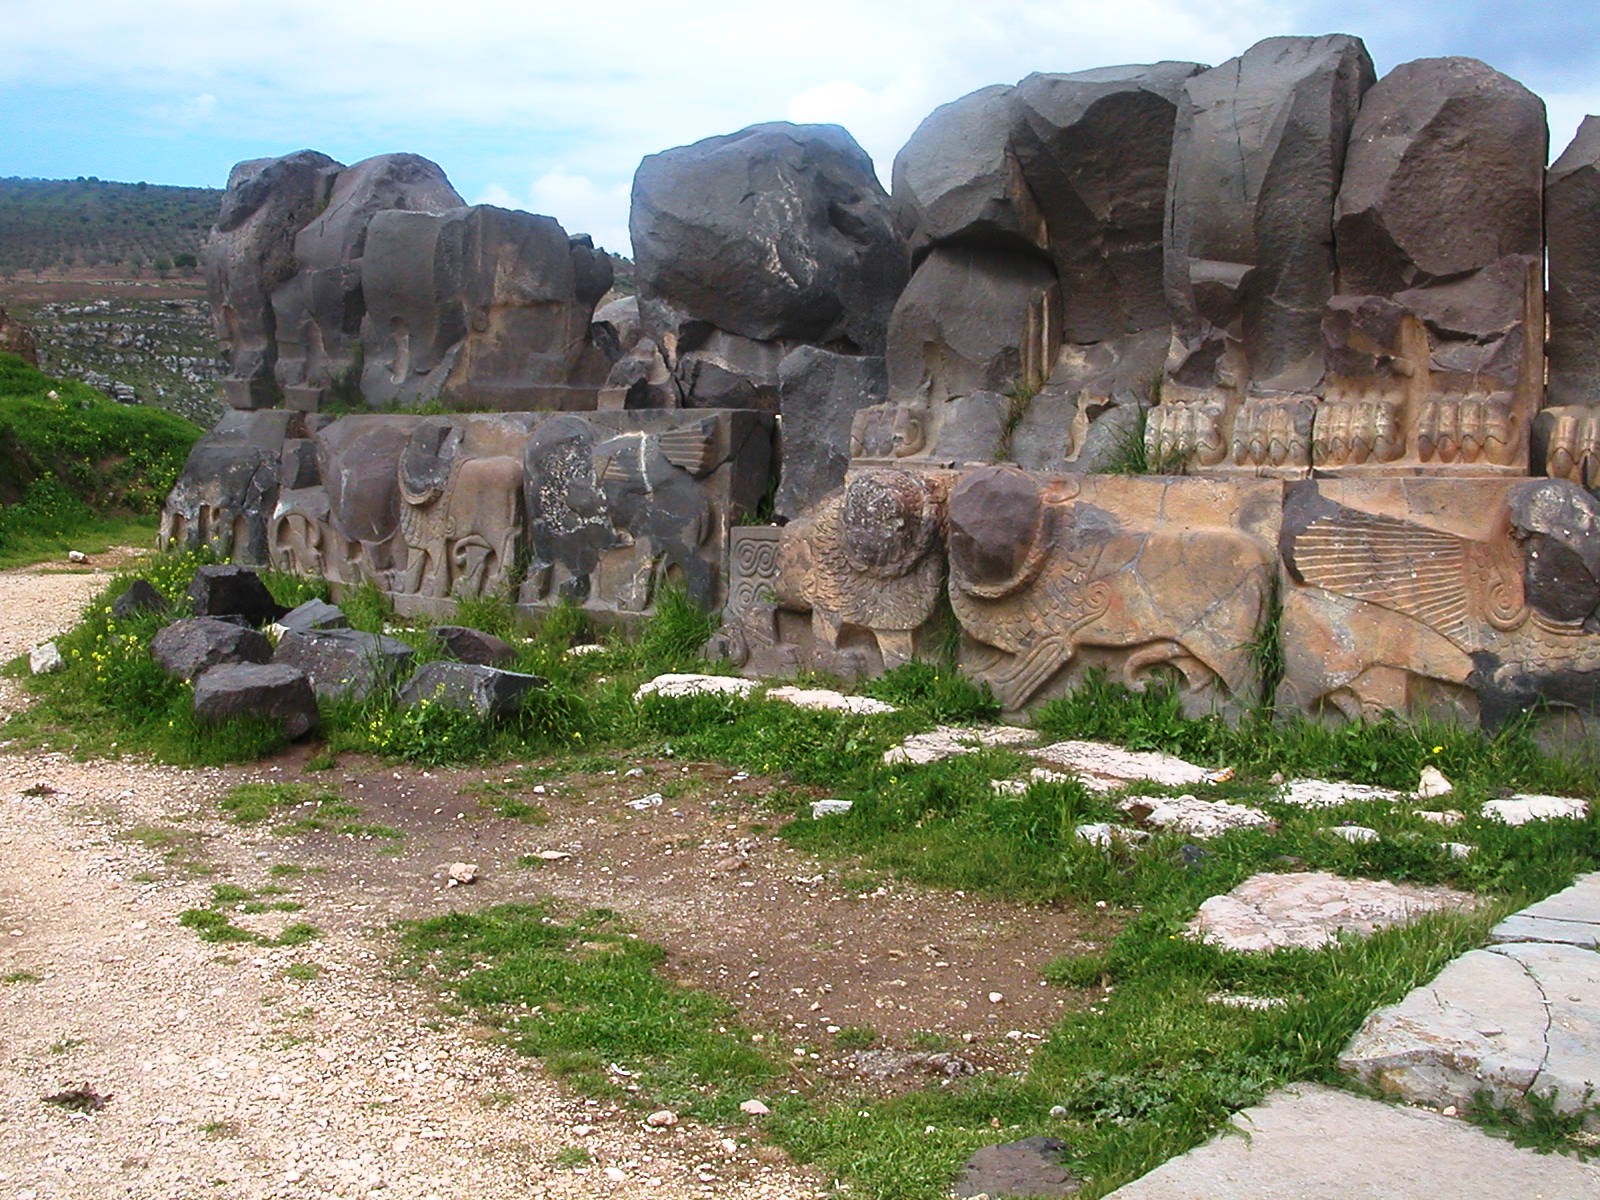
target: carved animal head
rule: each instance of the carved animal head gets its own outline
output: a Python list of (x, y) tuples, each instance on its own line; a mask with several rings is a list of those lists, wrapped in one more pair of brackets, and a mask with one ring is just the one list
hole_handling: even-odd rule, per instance
[(892, 579), (906, 574), (923, 558), (941, 533), (943, 522), (942, 504), (934, 487), (925, 478), (905, 470), (887, 469), (864, 472), (851, 479), (843, 492), (841, 512), (843, 553), (853, 570), (881, 579)]
[(1013, 466), (992, 466), (967, 472), (953, 490), (948, 507), (950, 564), (953, 585), (974, 596), (995, 599), (1015, 593), (1033, 581), (1043, 563), (1054, 540), (1060, 507), (1077, 495), (1077, 484), (1069, 479), (1042, 479)]

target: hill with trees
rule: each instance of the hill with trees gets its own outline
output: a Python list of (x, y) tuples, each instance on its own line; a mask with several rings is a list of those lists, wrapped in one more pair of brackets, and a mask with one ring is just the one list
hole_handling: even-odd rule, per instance
[(29, 272), (37, 274), (65, 268), (121, 268), (117, 273), (137, 278), (142, 274), (191, 273), (197, 269), (200, 244), (217, 215), (223, 192), (218, 189), (110, 182), (88, 177), (71, 180), (49, 180), (9, 177), (0, 179), (0, 277)]

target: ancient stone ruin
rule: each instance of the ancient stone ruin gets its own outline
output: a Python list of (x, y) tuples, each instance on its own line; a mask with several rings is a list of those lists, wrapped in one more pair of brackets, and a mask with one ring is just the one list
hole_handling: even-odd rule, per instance
[(434, 164), (406, 154), (344, 166), (312, 151), (236, 167), (204, 257), (233, 410), (197, 448), (165, 511), (164, 539), (388, 592), (401, 612), (448, 618), (457, 598), (502, 592), (528, 613), (568, 600), (601, 617), (647, 613), (670, 582), (725, 618), (714, 647), (752, 675), (816, 669), (859, 678), (934, 651), (957, 626), (960, 666), (1018, 712), (1102, 670), (1133, 685), (1171, 679), (1191, 712), (1235, 713), (1259, 701), (1330, 718), (1422, 711), (1493, 726), (1535, 706), (1554, 731), (1582, 733), (1600, 706), (1600, 349), (1600, 121), (1593, 117), (1549, 170), (1543, 102), (1475, 59), (1419, 59), (1379, 77), (1356, 37), (1275, 37), (1216, 67), (1174, 62), (1032, 76), (956, 99), (928, 116), (895, 160), (889, 194), (843, 129), (770, 123), (646, 157), (635, 177), (631, 223), (639, 294), (610, 300), (611, 260), (546, 217), (463, 203)]

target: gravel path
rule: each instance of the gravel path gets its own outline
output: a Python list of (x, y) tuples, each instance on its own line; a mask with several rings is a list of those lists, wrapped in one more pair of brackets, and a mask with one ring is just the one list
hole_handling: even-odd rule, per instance
[[(639, 1113), (565, 1095), (536, 1068), (461, 1019), (441, 1016), (429, 997), (390, 975), (387, 917), (322, 879), (296, 915), (326, 931), (314, 942), (288, 949), (207, 944), (177, 922), (180, 912), (205, 904), (216, 881), (261, 887), (274, 856), (269, 837), (246, 837), (215, 819), (214, 797), (244, 772), (184, 771), (127, 761), (77, 763), (64, 756), (10, 754), (0, 742), (0, 1194), (22, 1200), (62, 1197), (327, 1197), (461, 1198), (626, 1196), (787, 1198), (827, 1194), (818, 1181), (766, 1147), (685, 1121), (670, 1129), (647, 1129)], [(89, 575), (0, 572), (0, 658), (9, 658), (54, 634), (104, 581)], [(93, 1114), (70, 1111), (44, 1098), (72, 1091), (106, 1098)], [(581, 1146), (592, 1158), (586, 1167), (562, 1167), (557, 1156)]]

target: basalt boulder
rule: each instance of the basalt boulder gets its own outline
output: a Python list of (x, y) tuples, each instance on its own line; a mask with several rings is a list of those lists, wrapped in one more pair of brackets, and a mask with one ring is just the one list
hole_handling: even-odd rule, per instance
[(1545, 221), (1548, 250), (1548, 313), (1550, 337), (1548, 347), (1548, 394), (1551, 405), (1600, 404), (1600, 117), (1590, 116), (1584, 120), (1575, 139), (1548, 171), (1545, 194)]
[(212, 617), (202, 616), (178, 620), (159, 630), (151, 641), (151, 655), (159, 666), (169, 674), (184, 680), (195, 680), (213, 667), (231, 663), (265, 663), (272, 658), (273, 650), (265, 636), (255, 629)]

